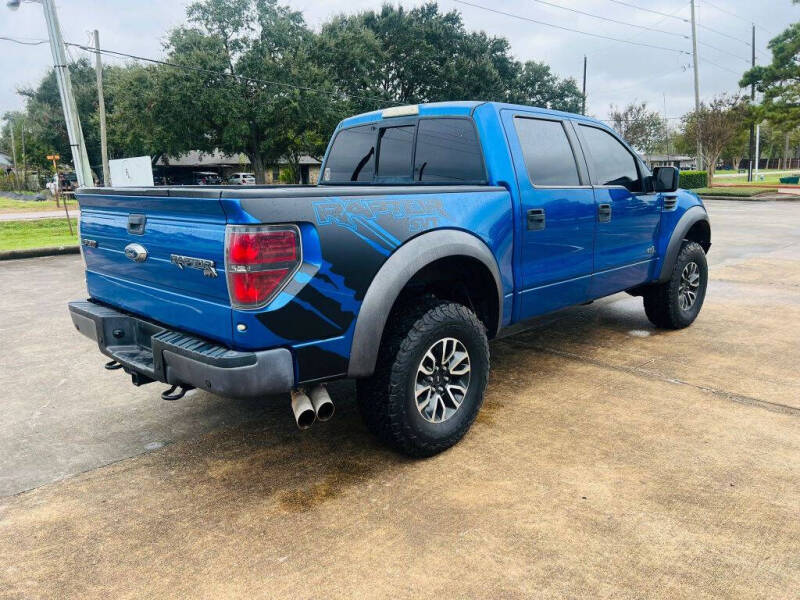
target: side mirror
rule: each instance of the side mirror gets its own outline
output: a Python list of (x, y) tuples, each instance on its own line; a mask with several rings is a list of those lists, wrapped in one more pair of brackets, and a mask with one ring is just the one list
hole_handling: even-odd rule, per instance
[(656, 192), (674, 192), (678, 189), (679, 181), (679, 172), (678, 168), (669, 166), (664, 166), (662, 167), (655, 167), (653, 173), (654, 187)]

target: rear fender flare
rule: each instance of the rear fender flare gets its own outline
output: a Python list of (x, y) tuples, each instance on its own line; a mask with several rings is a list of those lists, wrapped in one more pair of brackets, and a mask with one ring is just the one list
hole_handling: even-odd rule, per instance
[(669, 280), (682, 243), (692, 226), (701, 221), (709, 222), (708, 214), (703, 206), (695, 205), (686, 210), (676, 224), (671, 235), (666, 249), (657, 281), (661, 283)]
[[(374, 372), (383, 331), (394, 303), (405, 286), (419, 270), (439, 259), (454, 256), (464, 256), (476, 259), (485, 265), (493, 275), (498, 297), (498, 328), (502, 322), (503, 292), (499, 269), (495, 257), (485, 243), (473, 235), (457, 230), (435, 230), (414, 238), (402, 246), (390, 256), (380, 269), (369, 286), (360, 309), (355, 326), (348, 369), (348, 377), (368, 377)], [(493, 336), (497, 331), (491, 331), (488, 335)]]

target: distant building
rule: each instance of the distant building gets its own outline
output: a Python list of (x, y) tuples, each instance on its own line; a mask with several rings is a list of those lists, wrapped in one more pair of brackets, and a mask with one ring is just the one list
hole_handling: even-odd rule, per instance
[(0, 153), (0, 169), (3, 173), (7, 173), (13, 170), (13, 162), (11, 158), (5, 154)]
[[(182, 184), (194, 184), (195, 174), (201, 172), (212, 172), (216, 173), (225, 180), (232, 174), (236, 172), (252, 172), (249, 158), (243, 154), (233, 155), (225, 154), (221, 152), (205, 153), (198, 151), (191, 151), (174, 158), (162, 157), (154, 164), (154, 176), (159, 184), (163, 184), (165, 178), (169, 183)], [(312, 184), (317, 183), (319, 177), (320, 161), (309, 156), (300, 157), (301, 183)], [(279, 183), (280, 172), (288, 166), (288, 160), (280, 159), (277, 163), (268, 165), (265, 171), (265, 180), (269, 183)]]
[(696, 162), (694, 157), (685, 155), (665, 154), (652, 154), (648, 155), (644, 154), (642, 157), (646, 163), (651, 169), (660, 166), (674, 166), (682, 170), (694, 169)]

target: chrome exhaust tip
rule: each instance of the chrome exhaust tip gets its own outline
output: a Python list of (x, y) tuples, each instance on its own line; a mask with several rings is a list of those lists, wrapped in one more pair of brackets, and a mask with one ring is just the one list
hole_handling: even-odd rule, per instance
[(330, 420), (334, 414), (335, 410), (334, 404), (331, 399), (324, 384), (317, 386), (311, 390), (310, 395), (311, 403), (316, 414), (316, 417), (319, 421), (324, 422)]
[(291, 407), (298, 427), (302, 430), (308, 429), (316, 421), (317, 416), (309, 396), (300, 390), (293, 390), (291, 393)]

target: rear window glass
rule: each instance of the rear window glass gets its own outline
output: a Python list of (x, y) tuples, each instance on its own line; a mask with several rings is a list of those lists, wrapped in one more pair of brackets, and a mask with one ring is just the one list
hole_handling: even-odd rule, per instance
[(471, 121), (466, 119), (420, 119), (418, 127), (414, 172), (414, 180), (421, 182), (481, 182), (485, 180), (485, 175), (482, 157), (475, 129)]
[(376, 130), (373, 125), (365, 125), (342, 130), (337, 135), (328, 157), (322, 181), (346, 182), (351, 181), (372, 181), (374, 174)]
[(557, 121), (517, 117), (515, 121), (515, 126), (521, 146), (526, 167), (532, 184), (540, 186), (578, 186), (580, 182), (574, 155), (562, 123)]
[(381, 131), (377, 175), (382, 178), (410, 178), (415, 125), (404, 126), (386, 128)]
[(373, 182), (376, 178), (382, 181), (400, 180), (428, 183), (483, 183), (486, 179), (483, 158), (475, 129), (471, 120), (460, 118), (422, 118), (417, 123), (383, 127), (372, 125), (364, 125), (341, 130), (335, 138), (327, 159), (321, 182)]

